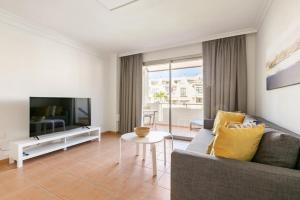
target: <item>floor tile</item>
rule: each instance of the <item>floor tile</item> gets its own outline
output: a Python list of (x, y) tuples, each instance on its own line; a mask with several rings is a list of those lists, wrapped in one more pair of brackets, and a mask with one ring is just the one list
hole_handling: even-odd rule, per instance
[[(14, 164), (10, 166), (5, 162), (0, 162), (0, 200), (16, 199), (33, 200), (100, 200), (160, 200), (166, 200), (170, 199), (170, 179), (171, 141), (167, 141), (167, 162), (165, 167), (164, 163), (163, 144), (157, 144), (157, 176), (153, 176), (152, 161), (151, 152), (148, 146), (146, 160), (142, 160), (142, 148), (139, 156), (136, 156), (135, 144), (125, 143), (122, 149), (122, 162), (119, 164), (119, 137), (113, 134), (108, 135), (104, 135), (101, 142), (90, 142), (70, 148), (66, 151), (58, 151), (23, 162), (25, 167), (17, 169)], [(175, 142), (176, 147), (184, 148), (187, 142)]]
[(60, 200), (60, 198), (59, 198), (53, 194), (48, 192), (45, 190), (39, 187), (35, 186), (31, 186), (24, 189), (13, 193), (3, 198), (3, 200)]

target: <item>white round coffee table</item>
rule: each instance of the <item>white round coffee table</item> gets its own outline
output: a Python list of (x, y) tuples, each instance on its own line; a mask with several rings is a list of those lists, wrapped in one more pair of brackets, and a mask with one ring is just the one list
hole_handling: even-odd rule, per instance
[(150, 133), (145, 137), (138, 137), (134, 132), (123, 134), (120, 138), (120, 152), (119, 163), (121, 163), (122, 153), (122, 142), (125, 141), (131, 142), (136, 144), (136, 155), (139, 155), (139, 145), (142, 144), (143, 146), (143, 158), (145, 161), (146, 155), (146, 146), (147, 144), (151, 145), (152, 156), (153, 172), (153, 176), (157, 176), (156, 153), (156, 148), (155, 144), (164, 141), (164, 163), (166, 166), (166, 140), (165, 142), (166, 137), (170, 135), (169, 133), (161, 131), (150, 131)]

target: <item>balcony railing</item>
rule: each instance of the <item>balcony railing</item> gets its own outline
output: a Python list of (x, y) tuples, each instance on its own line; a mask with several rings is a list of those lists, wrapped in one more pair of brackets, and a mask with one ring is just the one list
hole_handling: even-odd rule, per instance
[[(203, 104), (199, 103), (200, 104), (190, 103), (175, 103), (171, 105), (171, 109), (172, 125), (175, 126), (184, 127), (188, 127), (190, 126), (190, 122), (194, 120), (202, 120), (203, 118)], [(169, 124), (169, 111), (170, 105), (167, 103), (160, 103), (156, 104), (158, 105), (155, 122), (158, 124), (162, 124), (166, 125)]]
[[(192, 109), (200, 109), (204, 106), (203, 105), (202, 103), (172, 103), (171, 106), (171, 108), (177, 108), (181, 107), (179, 108)], [(159, 103), (159, 105), (160, 105), (164, 108), (168, 108), (170, 107), (169, 103)]]

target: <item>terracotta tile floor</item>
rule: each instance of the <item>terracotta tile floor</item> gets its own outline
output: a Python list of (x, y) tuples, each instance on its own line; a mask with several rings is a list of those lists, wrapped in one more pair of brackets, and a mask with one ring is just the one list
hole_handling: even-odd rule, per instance
[[(23, 168), (17, 170), (14, 165), (10, 166), (6, 163), (0, 163), (0, 200), (22, 200), (92, 200), (96, 199), (107, 200), (127, 199), (130, 200), (166, 200), (170, 199), (170, 160), (171, 146), (170, 141), (167, 142), (168, 146), (167, 151), (167, 164), (165, 168), (163, 161), (163, 144), (158, 144), (157, 148), (158, 170), (158, 175), (152, 178), (152, 166), (149, 147), (147, 147), (147, 154), (146, 161), (142, 161), (141, 156), (135, 157), (135, 145), (130, 143), (123, 144), (123, 157), (121, 166), (117, 164), (119, 154), (119, 149), (118, 136), (111, 134), (107, 134), (102, 137), (102, 142), (90, 142), (70, 148), (66, 151), (59, 151), (43, 156), (26, 161)], [(184, 148), (186, 143), (181, 141), (174, 144), (179, 148)]]

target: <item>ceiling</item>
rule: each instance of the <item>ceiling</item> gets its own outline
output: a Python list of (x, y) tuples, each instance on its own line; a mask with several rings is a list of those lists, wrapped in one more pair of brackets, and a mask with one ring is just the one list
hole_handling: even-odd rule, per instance
[(231, 32), (241, 33), (255, 31), (258, 27), (270, 0), (139, 0), (119, 8), (112, 11), (108, 9), (105, 5), (97, 0), (0, 0), (0, 8), (20, 17), (28, 22), (44, 28), (50, 29), (75, 41), (79, 42), (100, 52), (104, 52), (124, 54), (131, 52), (142, 52), (151, 50), (177, 46), (199, 42), (217, 35)]

